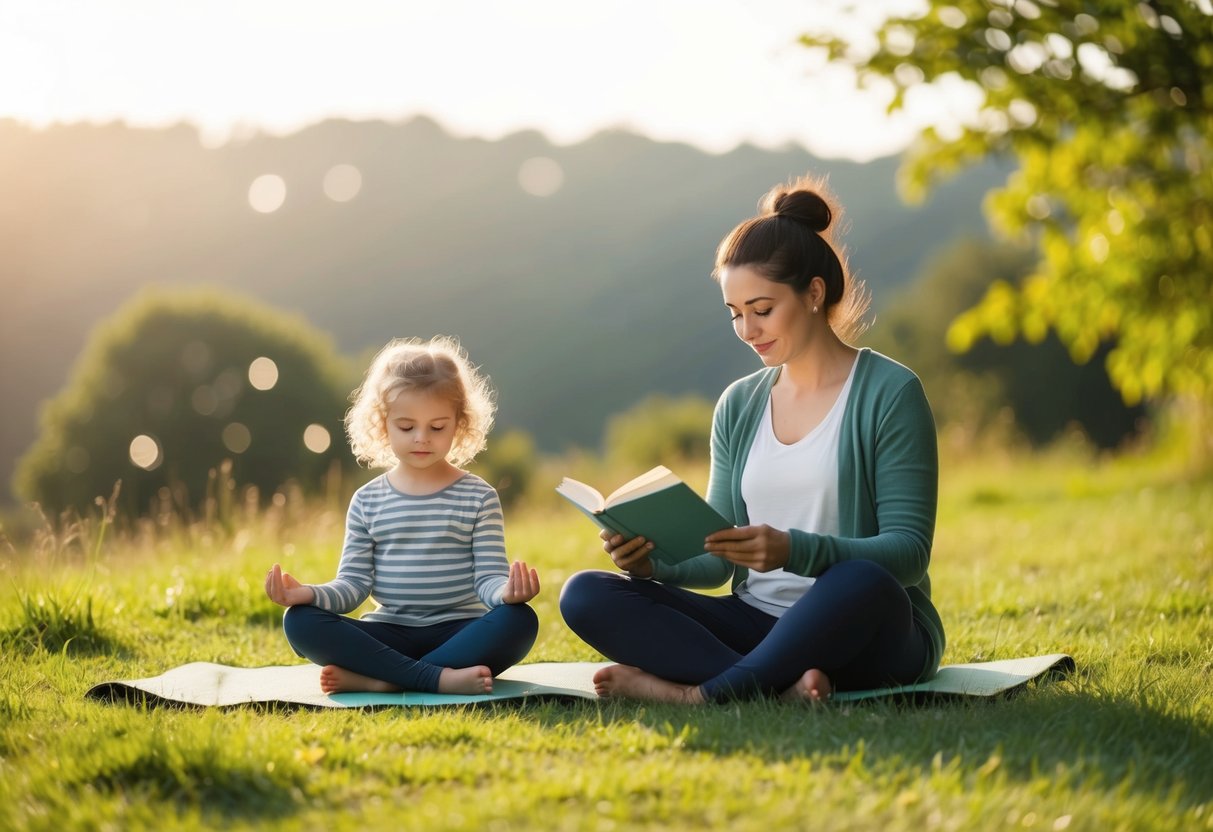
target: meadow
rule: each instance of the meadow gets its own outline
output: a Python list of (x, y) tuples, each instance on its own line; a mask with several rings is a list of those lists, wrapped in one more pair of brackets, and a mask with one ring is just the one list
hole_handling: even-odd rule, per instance
[[(278, 709), (180, 710), (87, 702), (82, 694), (99, 681), (154, 675), (180, 663), (201, 660), (249, 666), (298, 662), (280, 634), (280, 614), (260, 589), (265, 570), (277, 560), (305, 580), (325, 581), (335, 569), (344, 510), (338, 499), (313, 503), (287, 495), (264, 509), (236, 502), (189, 523), (169, 507), (135, 525), (109, 524), (99, 515), (0, 540), (0, 829), (241, 829), (610, 830), (674, 828), (952, 830), (977, 829), (1093, 830), (1213, 828), (1213, 479), (1176, 461), (1144, 456), (1101, 457), (1065, 448), (1042, 455), (993, 454), (945, 467), (932, 572), (934, 594), (948, 629), (947, 664), (1065, 651), (1078, 662), (1075, 674), (1000, 701), (912, 707), (889, 702), (817, 708), (762, 701), (701, 709), (608, 702), (350, 713)], [(506, 516), (509, 550), (541, 570), (540, 637), (529, 661), (598, 660), (564, 625), (556, 605), (559, 587), (574, 570), (605, 564), (588, 522), (554, 500), (532, 499)]]

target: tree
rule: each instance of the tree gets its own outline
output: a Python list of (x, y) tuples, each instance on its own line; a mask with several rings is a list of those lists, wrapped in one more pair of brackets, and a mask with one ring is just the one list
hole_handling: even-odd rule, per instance
[(1110, 0), (930, 0), (924, 15), (888, 19), (878, 31), (876, 48), (866, 50), (845, 39), (823, 34), (805, 35), (802, 41), (856, 67), (861, 83), (892, 83), (891, 111), (903, 107), (915, 87), (963, 82), (980, 90), (985, 99), (975, 119), (954, 134), (928, 128), (908, 153), (902, 172), (907, 194), (919, 197), (939, 177), (990, 154), (1013, 155), (1019, 166), (988, 200), (985, 209), (1000, 233), (1034, 239), (1040, 255), (1032, 274), (1018, 286), (995, 282), (976, 306), (957, 317), (948, 335), (952, 348), (966, 350), (985, 334), (1004, 344), (1020, 336), (1037, 343), (1054, 330), (1076, 361), (1087, 361), (1106, 343), (1108, 375), (1128, 404), (1178, 393), (1208, 400), (1213, 391), (1213, 10), (1209, 0), (1118, 2)]
[(1005, 423), (1002, 413), (1009, 407), (1018, 429), (1034, 444), (1050, 442), (1074, 423), (1099, 447), (1115, 447), (1136, 431), (1145, 409), (1124, 404), (1109, 383), (1104, 367), (1098, 363), (1074, 364), (1066, 359), (1066, 350), (1052, 333), (1039, 343), (998, 344), (983, 337), (961, 356), (946, 348), (946, 334), (951, 320), (978, 301), (994, 280), (1017, 286), (1031, 269), (1034, 254), (1024, 247), (982, 239), (962, 239), (938, 251), (908, 285), (889, 300), (864, 341), (912, 366), (921, 377), (940, 425), (960, 428), (959, 436), (973, 436)]
[(326, 336), (294, 317), (242, 297), (214, 292), (150, 292), (137, 297), (94, 330), (66, 387), (42, 410), (40, 435), (18, 465), (16, 492), (55, 511), (69, 507), (81, 509), (110, 494), (116, 480), (122, 479), (120, 506), (127, 513), (144, 511), (163, 488), (171, 489), (181, 507), (199, 505), (216, 479), (213, 472), (230, 459), (230, 478), (241, 485), (257, 485), (264, 494), (292, 479), (314, 490), (334, 463), (353, 467), (344, 443), (342, 423), (350, 381)]

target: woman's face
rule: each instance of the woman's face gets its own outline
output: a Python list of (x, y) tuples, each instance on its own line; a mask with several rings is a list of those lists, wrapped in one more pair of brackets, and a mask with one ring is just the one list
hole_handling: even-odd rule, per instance
[(801, 353), (809, 342), (813, 323), (811, 310), (813, 302), (808, 292), (801, 296), (790, 286), (769, 279), (751, 266), (734, 266), (721, 269), (719, 280), (725, 305), (731, 317), (735, 333), (757, 353), (766, 366), (783, 365)]

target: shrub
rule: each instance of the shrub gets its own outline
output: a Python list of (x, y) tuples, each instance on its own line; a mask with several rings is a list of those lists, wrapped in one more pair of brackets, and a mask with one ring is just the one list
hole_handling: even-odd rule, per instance
[(490, 437), (486, 448), (477, 458), (472, 470), (496, 488), (504, 508), (513, 505), (526, 495), (535, 477), (539, 464), (535, 444), (530, 434), (518, 429), (512, 429)]
[(196, 507), (205, 497), (214, 472), (229, 459), (232, 479), (268, 494), (288, 480), (296, 480), (307, 490), (316, 490), (331, 465), (353, 466), (344, 444), (341, 424), (349, 382), (327, 336), (296, 318), (243, 297), (209, 291), (147, 292), (137, 297), (94, 330), (65, 388), (42, 410), (40, 436), (19, 463), (15, 483), (18, 493), (54, 511), (86, 508), (121, 480), (120, 512), (144, 512), (161, 489), (170, 488)]
[(713, 405), (705, 399), (695, 396), (672, 398), (658, 394), (644, 399), (631, 408), (611, 418), (605, 432), (606, 456), (615, 465), (645, 469), (661, 464), (672, 466), (683, 460), (705, 461), (710, 455), (710, 439)]

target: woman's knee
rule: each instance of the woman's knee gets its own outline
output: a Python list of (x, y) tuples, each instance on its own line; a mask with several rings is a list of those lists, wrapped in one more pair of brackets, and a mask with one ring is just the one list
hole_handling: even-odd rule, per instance
[(874, 602), (878, 598), (883, 598), (892, 604), (906, 594), (904, 589), (893, 575), (884, 567), (878, 563), (868, 560), (850, 560), (835, 564), (818, 576), (818, 582), (831, 588), (831, 592), (858, 593)]
[(833, 565), (819, 575), (819, 581), (829, 575), (833, 580), (846, 579), (860, 581), (867, 583), (876, 583), (886, 581), (895, 581), (891, 573), (880, 564), (869, 560), (847, 560)]
[(601, 615), (603, 611), (603, 603), (616, 583), (624, 578), (620, 575), (602, 570), (587, 570), (576, 573), (567, 580), (561, 590), (559, 601), (560, 612), (568, 625), (575, 628), (575, 624), (584, 621), (588, 615)]

